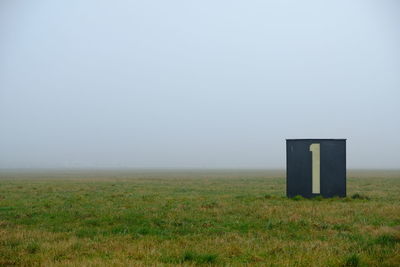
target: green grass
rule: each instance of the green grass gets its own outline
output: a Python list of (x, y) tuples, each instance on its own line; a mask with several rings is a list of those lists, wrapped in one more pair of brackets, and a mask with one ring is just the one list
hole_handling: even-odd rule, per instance
[(321, 198), (307, 199), (296, 197), (291, 199), (285, 198), (285, 181), (279, 172), (255, 171), (208, 171), (160, 171), (48, 172), (0, 172), (0, 265), (50, 266), (59, 265), (89, 266), (108, 265), (118, 266), (135, 265), (214, 265), (305, 266), (398, 266), (400, 262), (400, 176), (392, 175), (386, 178), (370, 177), (348, 179), (348, 197), (328, 199)]

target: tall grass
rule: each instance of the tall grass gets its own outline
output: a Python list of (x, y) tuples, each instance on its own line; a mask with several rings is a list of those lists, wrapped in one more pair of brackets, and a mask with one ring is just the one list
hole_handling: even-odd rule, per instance
[(350, 178), (348, 182), (348, 197), (343, 199), (286, 199), (285, 194), (285, 179), (259, 171), (223, 172), (159, 172), (147, 173), (114, 172), (100, 173), (84, 173), (0, 174), (0, 265), (90, 265), (233, 265), (322, 266), (398, 266), (400, 258), (400, 177), (380, 178)]

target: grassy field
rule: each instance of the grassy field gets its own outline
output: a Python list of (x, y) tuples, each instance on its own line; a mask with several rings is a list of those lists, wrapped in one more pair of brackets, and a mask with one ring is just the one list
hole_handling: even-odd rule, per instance
[(400, 171), (367, 171), (350, 173), (348, 181), (348, 197), (344, 199), (285, 199), (285, 180), (281, 171), (160, 171), (100, 171), (29, 172), (3, 171), (0, 175), (0, 265), (82, 266), (171, 265), (218, 265), (239, 266), (243, 265), (276, 266), (400, 266)]

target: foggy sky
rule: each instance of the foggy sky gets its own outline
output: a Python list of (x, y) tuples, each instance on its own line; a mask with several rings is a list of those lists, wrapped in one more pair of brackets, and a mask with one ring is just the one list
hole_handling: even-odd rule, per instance
[(108, 168), (112, 167), (151, 168), (285, 168), (285, 138), (347, 138), (348, 168), (400, 168), (400, 5), (398, 1), (294, 1), (94, 1), (53, 1), (49, 0), (27, 1), (1, 0), (0, 5), (0, 168)]

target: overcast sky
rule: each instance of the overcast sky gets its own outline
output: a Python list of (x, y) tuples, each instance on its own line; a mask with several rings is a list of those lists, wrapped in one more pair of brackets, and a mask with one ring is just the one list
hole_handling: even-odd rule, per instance
[(207, 1), (126, 1), (72, 0), (58, 1), (47, 0), (29, 1), (0, 0), (0, 168), (50, 168), (121, 167), (144, 168), (285, 168), (285, 138), (347, 138), (348, 168), (400, 168), (400, 2), (395, 0), (291, 1)]

